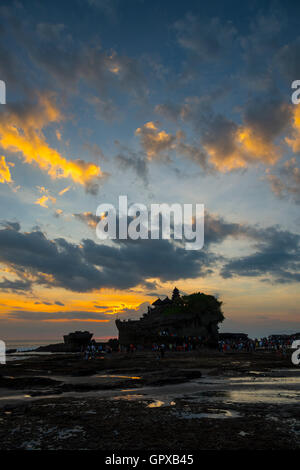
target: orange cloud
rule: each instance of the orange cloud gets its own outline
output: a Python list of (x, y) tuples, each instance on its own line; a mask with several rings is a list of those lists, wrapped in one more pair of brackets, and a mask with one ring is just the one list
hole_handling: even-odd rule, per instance
[(62, 137), (61, 132), (58, 130), (56, 130), (55, 135), (56, 133), (56, 137), (58, 141), (61, 141)]
[(33, 203), (41, 206), (45, 208), (48, 208), (47, 201), (49, 201), (53, 204), (57, 203), (56, 202), (56, 198), (55, 198), (49, 194), (49, 192), (44, 186), (40, 187), (39, 186), (37, 187), (40, 192), (45, 194)]
[(281, 156), (280, 149), (271, 142), (267, 140), (262, 136), (256, 133), (249, 128), (245, 127), (239, 130), (237, 134), (237, 140), (242, 149), (242, 151), (248, 158), (248, 160), (257, 161), (255, 160), (270, 164), (274, 164)]
[(95, 228), (101, 219), (101, 217), (95, 215), (91, 212), (82, 212), (84, 213), (74, 214), (73, 215), (74, 217), (82, 222), (86, 223), (89, 227), (94, 228)]
[(274, 165), (281, 156), (282, 152), (280, 148), (263, 135), (247, 126), (238, 126), (233, 123), (227, 122), (221, 128), (216, 127), (214, 133), (208, 138), (204, 138), (202, 144), (207, 155), (199, 148), (184, 143), (185, 137), (184, 132), (178, 131), (175, 136), (159, 129), (156, 123), (150, 121), (141, 127), (136, 129), (135, 134), (140, 137), (141, 143), (149, 159), (160, 158), (165, 155), (170, 151), (175, 150), (178, 154), (182, 154), (195, 161), (205, 167), (207, 161), (213, 164), (216, 169), (222, 172), (230, 171), (234, 169), (247, 167), (251, 163), (257, 163), (261, 162)]
[(3, 148), (12, 152), (20, 153), (23, 157), (26, 163), (36, 164), (53, 178), (71, 178), (75, 182), (89, 187), (97, 180), (103, 176), (101, 169), (96, 164), (77, 159), (78, 160), (68, 160), (61, 156), (59, 152), (49, 146), (42, 131), (44, 127), (55, 122), (60, 122), (63, 118), (60, 112), (54, 103), (54, 96), (49, 95), (39, 95), (39, 99), (37, 107), (21, 112), (16, 112), (12, 111), (4, 114), (0, 122), (0, 144)]
[(12, 180), (9, 166), (7, 165), (13, 165), (10, 163), (7, 164), (4, 156), (0, 156), (0, 182), (3, 183), (8, 183), (12, 182)]
[(51, 201), (54, 204), (56, 201), (56, 199), (49, 195), (48, 196), (44, 195), (33, 203), (41, 206), (45, 208), (48, 208), (48, 205), (46, 203), (47, 201)]
[(35, 201), (34, 205), (35, 204), (39, 205), (45, 208), (49, 208), (48, 207), (46, 203), (47, 202), (49, 198), (48, 197), (44, 195), (45, 196), (43, 196), (36, 201)]
[(275, 164), (282, 155), (281, 149), (249, 127), (243, 126), (238, 126), (230, 137), (229, 145), (218, 145), (217, 141), (204, 144), (204, 148), (208, 155), (210, 160), (219, 171), (224, 172), (246, 167), (250, 164), (256, 163)]
[(135, 134), (140, 137), (142, 145), (149, 159), (152, 159), (159, 156), (163, 153), (176, 147), (176, 143), (177, 137), (164, 131), (165, 130), (160, 131), (156, 124), (153, 122), (148, 122), (141, 127), (136, 129)]
[(291, 138), (287, 137), (285, 138), (285, 142), (291, 147), (294, 153), (296, 153), (300, 151), (300, 106), (293, 106), (293, 110), (292, 127), (293, 129)]
[(69, 186), (65, 188), (59, 192), (59, 196), (61, 196), (65, 193), (70, 190), (71, 186)]

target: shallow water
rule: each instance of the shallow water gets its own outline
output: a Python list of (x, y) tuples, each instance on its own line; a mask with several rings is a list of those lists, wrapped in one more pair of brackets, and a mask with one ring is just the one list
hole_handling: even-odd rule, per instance
[[(205, 402), (222, 404), (241, 403), (250, 403), (291, 404), (300, 402), (300, 369), (291, 369), (271, 372), (276, 376), (267, 377), (259, 373), (254, 377), (249, 375), (241, 377), (219, 377), (206, 376), (186, 383), (152, 387), (131, 388), (115, 390), (103, 390), (87, 392), (67, 392), (62, 394), (38, 396), (31, 396), (27, 393), (5, 389), (0, 390), (0, 401), (2, 405), (6, 403), (20, 401), (33, 401), (45, 399), (70, 397), (91, 398), (89, 397), (134, 401), (145, 401), (150, 408), (156, 408), (162, 406), (169, 406), (179, 398), (193, 402)], [(66, 383), (89, 383), (97, 381), (102, 378), (120, 378), (137, 379), (139, 377), (110, 375), (101, 375), (89, 377), (62, 377)], [(50, 378), (63, 379), (58, 376)]]
[(143, 393), (145, 398), (152, 398), (155, 403), (162, 403), (170, 405), (171, 402), (177, 398), (183, 398), (188, 401), (225, 403), (223, 404), (236, 403), (250, 403), (291, 404), (296, 402), (300, 402), (300, 369), (291, 369), (293, 370), (281, 371), (281, 376), (271, 377), (256, 376), (232, 377), (218, 377), (204, 376), (200, 379), (182, 384), (169, 385), (158, 387), (144, 387), (138, 389), (140, 393)]
[(217, 419), (236, 418), (241, 416), (241, 414), (236, 411), (231, 410), (217, 409), (208, 409), (206, 413), (203, 412), (199, 413), (195, 413), (187, 411), (179, 412), (173, 412), (173, 415), (179, 418), (184, 419), (201, 419), (206, 418), (213, 419)]
[(218, 391), (201, 391), (183, 397), (187, 400), (191, 400), (195, 402), (208, 402), (229, 404), (248, 403), (285, 404), (300, 403), (300, 391), (292, 391), (288, 390), (279, 392), (278, 390), (271, 391), (267, 389), (260, 390), (238, 390), (234, 391), (230, 390)]
[(176, 405), (176, 402), (174, 401), (169, 401), (171, 402), (159, 400), (155, 400), (147, 405), (147, 408), (157, 408), (165, 406), (172, 406)]
[(138, 401), (144, 398), (144, 395), (142, 394), (136, 394), (136, 393), (134, 394), (122, 395), (111, 397), (115, 400), (119, 400), (134, 401), (138, 400)]
[(138, 380), (142, 378), (138, 376), (137, 376), (117, 375), (109, 374), (98, 374), (93, 376), (93, 377), (100, 378), (118, 378), (127, 379)]

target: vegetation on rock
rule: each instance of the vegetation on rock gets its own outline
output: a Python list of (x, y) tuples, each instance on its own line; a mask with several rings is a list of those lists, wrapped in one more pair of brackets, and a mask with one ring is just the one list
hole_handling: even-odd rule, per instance
[(216, 317), (217, 322), (221, 322), (225, 319), (221, 308), (222, 304), (216, 297), (202, 293), (198, 292), (190, 295), (186, 295), (178, 298), (176, 298), (176, 302), (172, 304), (167, 306), (164, 310), (164, 314), (177, 314), (181, 313), (183, 314), (188, 313), (204, 315), (211, 314)]

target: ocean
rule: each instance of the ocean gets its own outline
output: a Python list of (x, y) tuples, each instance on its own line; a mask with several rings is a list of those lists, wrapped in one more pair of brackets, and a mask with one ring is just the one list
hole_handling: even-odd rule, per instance
[(6, 350), (11, 349), (17, 349), (17, 351), (22, 352), (32, 350), (38, 348), (38, 347), (56, 343), (58, 343), (62, 342), (62, 339), (45, 339), (41, 340), (35, 339), (25, 339), (23, 340), (9, 340), (5, 341), (6, 346)]

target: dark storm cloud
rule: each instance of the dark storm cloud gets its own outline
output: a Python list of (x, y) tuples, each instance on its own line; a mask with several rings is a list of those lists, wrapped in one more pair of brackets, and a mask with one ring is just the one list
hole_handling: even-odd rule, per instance
[(300, 282), (300, 235), (285, 231), (280, 230), (276, 227), (271, 227), (266, 229), (253, 229), (253, 235), (257, 237), (257, 242), (255, 245), (255, 252), (249, 255), (230, 260), (223, 266), (221, 273), (224, 278), (229, 278), (234, 276), (265, 277), (264, 281), (271, 281), (279, 283)]
[(17, 222), (6, 221), (2, 221), (0, 224), (0, 225), (5, 227), (5, 228), (17, 231), (19, 231), (21, 227), (19, 223)]
[[(24, 276), (30, 276), (32, 284), (63, 288), (78, 292), (86, 292), (106, 287), (111, 288), (128, 289), (142, 284), (147, 290), (153, 290), (157, 286), (148, 279), (157, 278), (161, 281), (174, 281), (180, 279), (188, 279), (206, 276), (221, 267), (222, 277), (231, 277), (235, 275), (254, 276), (267, 276), (275, 282), (290, 282), (299, 280), (300, 255), (299, 248), (300, 236), (287, 231), (282, 231), (277, 227), (262, 229), (258, 227), (226, 222), (221, 218), (207, 214), (205, 226), (205, 249), (198, 251), (187, 251), (182, 244), (176, 244), (169, 240), (117, 240), (111, 245), (100, 244), (86, 238), (79, 244), (73, 244), (62, 238), (50, 240), (40, 231), (24, 233), (8, 229), (0, 230), (0, 262), (7, 265), (21, 277), (20, 281), (24, 281)], [(245, 240), (250, 243), (255, 252), (250, 255), (240, 258), (227, 259), (213, 252), (215, 246), (229, 238)], [(4, 288), (9, 288), (9, 281), (4, 279)]]
[(177, 246), (167, 240), (141, 240), (136, 242), (126, 241), (110, 246), (95, 243), (91, 240), (83, 240), (80, 245), (70, 243), (64, 239), (49, 240), (42, 232), (21, 233), (5, 229), (0, 231), (0, 262), (10, 266), (17, 273), (28, 273), (34, 279), (34, 283), (52, 287), (60, 287), (79, 292), (86, 292), (105, 287), (125, 289), (142, 283), (148, 288), (152, 288), (156, 285), (146, 279), (156, 277), (162, 280), (173, 280), (181, 278), (194, 278), (200, 275), (205, 275), (215, 259), (214, 255), (203, 251), (195, 252), (187, 251), (183, 247)]
[(2, 282), (1, 280), (0, 285), (0, 290), (6, 291), (10, 291), (14, 292), (19, 291), (27, 291), (31, 290), (32, 284), (33, 283), (27, 280), (19, 280), (13, 281), (9, 280), (4, 277)]
[[(193, 252), (185, 250), (183, 247), (177, 246), (167, 240), (139, 240), (135, 241), (127, 240), (118, 240), (119, 248), (96, 244), (90, 240), (83, 240), (83, 250), (85, 259), (99, 268), (105, 266), (106, 282), (112, 283), (120, 288), (132, 287), (150, 278), (158, 278), (162, 281), (192, 278), (207, 274), (207, 270), (212, 264), (215, 259), (214, 255), (203, 251)], [(153, 288), (153, 282), (146, 288)], [(112, 278), (109, 282), (107, 278)]]
[(235, 223), (229, 223), (221, 218), (212, 216), (207, 214), (205, 220), (205, 243), (212, 244), (217, 244), (221, 243), (229, 237), (236, 239), (243, 239), (248, 242), (250, 242), (254, 252), (247, 256), (229, 259), (223, 258), (222, 263), (223, 265), (220, 272), (224, 278), (228, 278), (236, 276), (264, 277), (264, 281), (281, 283), (300, 282), (300, 235), (285, 231), (276, 226), (273, 227), (263, 228)]
[(92, 265), (87, 264), (82, 256), (80, 247), (67, 242), (63, 239), (58, 239), (54, 241), (48, 240), (43, 233), (37, 231), (29, 233), (21, 233), (5, 229), (0, 231), (0, 261), (16, 269), (16, 271), (23, 270), (35, 277), (35, 283), (51, 286), (60, 286), (74, 291), (83, 292), (99, 287), (102, 277), (100, 272)]
[(212, 244), (219, 244), (223, 242), (227, 237), (242, 238), (249, 238), (256, 239), (256, 233), (253, 229), (248, 226), (237, 223), (231, 223), (226, 221), (222, 218), (217, 216), (212, 215), (206, 212), (205, 215), (205, 244), (211, 245)]

